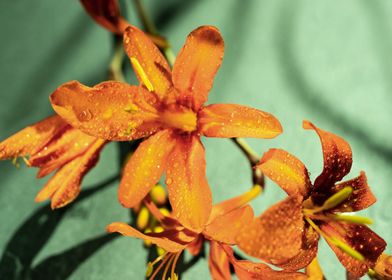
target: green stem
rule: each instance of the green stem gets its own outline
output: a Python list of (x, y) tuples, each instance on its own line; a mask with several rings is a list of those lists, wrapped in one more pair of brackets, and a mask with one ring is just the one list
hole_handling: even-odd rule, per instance
[(122, 67), (124, 56), (123, 45), (121, 36), (115, 35), (114, 40), (114, 53), (111, 61), (109, 65), (109, 74), (108, 72), (109, 79), (118, 81), (122, 82), (126, 82), (123, 74)]
[[(155, 36), (161, 37), (157, 30), (157, 29), (154, 23), (147, 14), (141, 2), (141, 0), (134, 0), (136, 7), (137, 12), (142, 23), (147, 33), (148, 33)], [(167, 46), (161, 48), (161, 50), (169, 63), (172, 67), (174, 65), (175, 57), (174, 53), (170, 46), (168, 42), (166, 42)]]

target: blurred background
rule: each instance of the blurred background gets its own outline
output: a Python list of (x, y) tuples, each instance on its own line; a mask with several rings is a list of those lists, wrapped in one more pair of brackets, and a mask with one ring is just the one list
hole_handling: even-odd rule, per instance
[[(250, 140), (251, 145), (260, 155), (270, 148), (283, 148), (297, 156), (307, 165), (313, 180), (322, 170), (321, 146), (315, 132), (302, 130), (302, 119), (310, 120), (320, 127), (343, 137), (352, 145), (354, 160), (352, 171), (345, 179), (357, 176), (363, 169), (379, 202), (360, 214), (367, 215), (376, 220), (371, 228), (384, 237), (388, 243), (392, 243), (392, 140), (392, 1), (360, 0), (333, 1), (327, 0), (270, 1), (256, 0), (193, 0), (144, 0), (146, 11), (153, 19), (162, 35), (169, 39), (176, 53), (181, 47), (188, 33), (200, 25), (215, 25), (220, 29), (225, 41), (225, 57), (211, 92), (209, 103), (236, 103), (247, 105), (273, 113), (282, 123), (285, 132), (275, 140)], [(144, 279), (147, 254), (140, 240), (105, 235), (105, 226), (114, 221), (130, 221), (129, 210), (122, 208), (117, 202), (118, 146), (110, 143), (104, 150), (97, 167), (90, 172), (83, 182), (83, 193), (70, 207), (52, 212), (46, 203), (34, 204), (34, 197), (46, 180), (35, 180), (36, 169), (16, 168), (8, 161), (0, 161), (0, 279)], [(19, 130), (52, 114), (48, 96), (59, 84), (76, 79), (91, 86), (107, 79), (107, 68), (112, 52), (112, 37), (86, 14), (77, 0), (60, 1), (44, 0), (0, 1), (0, 141)], [(207, 174), (216, 202), (239, 194), (251, 187), (251, 177), (247, 160), (229, 139), (203, 139), (207, 152)], [(345, 271), (322, 240), (318, 258), (328, 279), (344, 279)], [(285, 196), (275, 184), (268, 180), (265, 192), (252, 203), (257, 215)], [(183, 279), (210, 279), (206, 258), (202, 258), (182, 274)], [(131, 23), (140, 26), (132, 0), (122, 1), (125, 15)], [(130, 83), (136, 81), (128, 63), (126, 73)]]

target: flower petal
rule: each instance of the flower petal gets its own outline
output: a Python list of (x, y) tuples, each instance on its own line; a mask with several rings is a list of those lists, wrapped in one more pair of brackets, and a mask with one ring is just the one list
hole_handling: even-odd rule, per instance
[(276, 264), (278, 266), (286, 270), (292, 271), (296, 271), (305, 267), (311, 263), (313, 259), (317, 256), (319, 236), (319, 234), (310, 227), (305, 227), (303, 236), (302, 245), (297, 255), (292, 258)]
[(166, 183), (168, 189), (169, 199), (173, 209), (173, 214), (180, 222), (184, 226), (196, 232), (201, 232), (207, 223), (212, 207), (212, 197), (206, 176), (206, 172), (205, 151), (200, 140), (197, 136), (184, 136), (184, 138), (178, 138), (177, 144), (169, 158), (167, 170)]
[(350, 256), (326, 240), (337, 256), (340, 261), (350, 273), (354, 276), (360, 277), (366, 273), (368, 269), (374, 267), (375, 263), (386, 247), (386, 244), (384, 240), (370, 229), (363, 225), (340, 222), (329, 222), (321, 225), (321, 229), (329, 236), (340, 240), (344, 242), (362, 255), (365, 259), (364, 261), (360, 261)]
[(307, 279), (306, 275), (302, 273), (298, 272), (276, 271), (271, 268), (267, 265), (262, 263), (257, 263), (245, 260), (237, 260), (234, 256), (232, 248), (226, 245), (220, 244), (220, 245), (226, 253), (230, 261), (234, 268), (236, 275), (240, 280), (257, 279), (280, 280), (302, 280)]
[(51, 205), (52, 209), (63, 207), (71, 202), (76, 198), (80, 191), (80, 185), (84, 176), (90, 169), (94, 167), (98, 160), (100, 151), (106, 143), (104, 140), (96, 140), (89, 148), (86, 152), (66, 164), (59, 170), (55, 174), (38, 194), (35, 199), (37, 203), (50, 198), (52, 199)]
[(47, 146), (39, 152), (30, 157), (29, 161), (31, 165), (40, 168), (38, 175), (38, 177), (43, 177), (60, 167), (71, 160), (85, 152), (96, 140), (96, 138), (83, 133), (79, 130), (69, 127), (62, 135), (47, 144)]
[(237, 209), (225, 214), (218, 217), (209, 224), (206, 227), (203, 233), (208, 239), (217, 241), (228, 244), (235, 244), (235, 239), (239, 232), (245, 226), (249, 225), (253, 220), (254, 216), (252, 208), (248, 205), (244, 206), (244, 207)]
[(322, 146), (324, 161), (324, 165), (322, 173), (316, 178), (314, 185), (314, 191), (312, 195), (313, 200), (318, 204), (322, 204), (330, 195), (330, 189), (336, 182), (340, 181), (343, 177), (349, 173), (352, 163), (352, 153), (350, 145), (342, 138), (332, 133), (319, 129), (315, 125), (308, 121), (304, 121), (302, 126), (306, 129), (312, 129), (316, 131), (320, 139)]
[(303, 245), (304, 225), (301, 200), (296, 197), (289, 197), (271, 207), (265, 212), (242, 230), (237, 237), (237, 245), (246, 253), (250, 255), (261, 259), (273, 264), (284, 262), (296, 256), (300, 251)]
[(212, 277), (212, 279), (217, 280), (228, 280), (232, 279), (230, 269), (230, 263), (227, 254), (217, 242), (211, 241), (210, 244), (209, 258), (208, 261), (210, 273)]
[(306, 268), (306, 275), (309, 277), (308, 280), (324, 280), (325, 278), (321, 268), (318, 261), (317, 257), (315, 257), (312, 261)]
[(377, 261), (377, 262), (374, 268), (375, 272), (382, 277), (385, 277), (381, 279), (391, 280), (392, 278), (392, 256), (386, 254), (382, 254)]
[(155, 106), (159, 105), (154, 94), (147, 91), (140, 87), (132, 86), (120, 82), (110, 81), (101, 83), (91, 88), (83, 85), (76, 81), (71, 81), (60, 86), (51, 96), (51, 102), (55, 111), (69, 123), (74, 127), (79, 129), (88, 134), (102, 139), (121, 141), (130, 140), (148, 136), (158, 130), (160, 127), (158, 120), (157, 110)]
[(118, 3), (118, 0), (80, 0), (85, 9), (94, 20), (99, 24), (113, 33), (122, 34), (125, 28), (129, 25), (125, 19), (121, 17), (120, 10)]
[(303, 163), (297, 158), (284, 150), (278, 149), (269, 149), (263, 156), (256, 168), (260, 169), (264, 174), (276, 183), (290, 196), (300, 195), (306, 198), (311, 188), (311, 183), (309, 177), (308, 171)]
[(258, 195), (259, 195), (261, 191), (261, 187), (257, 185), (253, 187), (248, 191), (238, 196), (221, 202), (217, 204), (213, 205), (210, 216), (208, 222), (208, 224), (219, 217), (224, 215), (232, 211), (240, 208), (246, 205)]
[(235, 104), (213, 104), (203, 108), (199, 113), (199, 119), (198, 121), (200, 133), (208, 137), (220, 137), (225, 138), (242, 137), (265, 138), (274, 138), (282, 132), (282, 128), (278, 120), (273, 115), (259, 110), (248, 107)]
[(376, 202), (376, 198), (371, 191), (369, 185), (368, 187), (367, 178), (365, 172), (361, 171), (359, 176), (353, 179), (338, 184), (334, 186), (331, 190), (332, 193), (336, 193), (346, 187), (350, 187), (354, 189), (352, 193), (343, 204), (332, 210), (335, 212), (355, 212), (367, 208)]
[(143, 84), (147, 87), (150, 87), (146, 83), (146, 78), (152, 87), (151, 89), (158, 95), (161, 100), (165, 97), (168, 92), (172, 90), (171, 70), (166, 60), (155, 44), (151, 40), (144, 32), (134, 26), (130, 25), (124, 32), (124, 47), (126, 52), (130, 59), (139, 80)]
[(62, 120), (59, 116), (55, 115), (47, 118), (33, 125), (27, 127), (18, 132), (0, 143), (0, 159), (8, 159), (20, 156), (32, 155), (36, 153), (40, 150), (53, 138), (64, 132), (69, 126), (66, 122)]
[(165, 231), (158, 233), (150, 233), (144, 234), (125, 223), (119, 222), (114, 222), (107, 226), (107, 231), (110, 233), (117, 232), (125, 236), (139, 238), (150, 242), (160, 247), (169, 252), (179, 252), (185, 248), (186, 244), (182, 244), (175, 241), (171, 240), (172, 232), (170, 231)]
[(190, 33), (183, 47), (177, 57), (173, 69), (173, 82), (180, 95), (179, 102), (182, 104), (197, 110), (207, 101), (209, 92), (212, 87), (214, 77), (220, 66), (223, 58), (224, 50), (224, 42), (218, 29), (212, 26), (201, 26)]
[(169, 130), (162, 130), (141, 143), (129, 160), (124, 169), (118, 194), (122, 206), (130, 208), (136, 206), (148, 193), (161, 177), (166, 167), (168, 157), (176, 143)]

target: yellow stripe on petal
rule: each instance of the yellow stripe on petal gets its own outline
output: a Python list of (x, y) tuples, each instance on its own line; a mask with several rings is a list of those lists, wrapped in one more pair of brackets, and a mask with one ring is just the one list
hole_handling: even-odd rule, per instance
[(154, 88), (150, 80), (149, 80), (147, 75), (137, 59), (133, 57), (130, 58), (130, 59), (133, 66), (135, 70), (139, 76), (143, 83), (150, 92), (155, 90), (154, 89)]

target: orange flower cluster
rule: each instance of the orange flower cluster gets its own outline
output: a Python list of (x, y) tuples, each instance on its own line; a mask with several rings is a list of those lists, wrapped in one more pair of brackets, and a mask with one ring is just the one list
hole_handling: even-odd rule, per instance
[[(148, 263), (147, 275), (152, 279), (162, 272), (162, 280), (170, 273), (170, 279), (177, 279), (175, 268), (182, 251), (187, 250), (194, 255), (200, 254), (204, 243), (209, 243), (209, 267), (213, 279), (231, 279), (231, 266), (239, 279), (322, 279), (323, 275), (317, 262), (319, 236), (325, 239), (349, 273), (355, 278), (367, 274), (384, 279), (392, 279), (390, 256), (382, 254), (386, 246), (385, 241), (365, 225), (371, 221), (364, 217), (341, 214), (363, 210), (377, 201), (371, 192), (364, 172), (354, 179), (340, 182), (351, 170), (352, 154), (349, 144), (341, 137), (320, 129), (308, 121), (304, 121), (304, 128), (315, 130), (321, 141), (324, 158), (324, 168), (313, 184), (310, 180), (307, 168), (298, 158), (281, 149), (270, 149), (255, 167), (289, 194), (287, 198), (273, 206), (256, 218), (249, 202), (259, 194), (262, 187), (255, 185), (250, 191), (232, 199), (213, 205), (211, 191), (206, 176), (205, 150), (200, 140), (201, 136), (227, 138), (239, 137), (272, 138), (283, 132), (280, 123), (273, 115), (253, 108), (235, 104), (219, 104), (205, 105), (216, 73), (221, 65), (224, 51), (224, 43), (218, 28), (203, 25), (190, 33), (172, 68), (148, 34), (131, 25), (121, 16), (117, 1), (98, 1), (80, 0), (88, 12), (99, 24), (112, 32), (123, 35), (124, 47), (140, 83), (132, 86), (118, 81), (107, 81), (90, 88), (74, 80), (59, 86), (49, 98), (57, 114), (26, 128), (0, 143), (0, 159), (23, 157), (28, 166), (39, 167), (38, 178), (57, 171), (36, 197), (36, 201), (51, 199), (52, 208), (62, 207), (74, 200), (78, 194), (83, 177), (96, 163), (101, 150), (108, 141), (130, 141), (143, 138), (142, 142), (125, 165), (118, 193), (120, 203), (127, 208), (138, 207), (142, 202), (162, 229), (155, 232), (142, 232), (125, 223), (115, 222), (107, 227), (108, 232), (117, 232), (130, 237), (141, 238), (162, 248), (164, 252), (154, 262)], [(149, 193), (164, 174), (171, 211), (163, 214), (150, 197)], [(232, 250), (235, 245), (248, 255), (258, 258), (261, 262), (239, 259)], [(274, 271), (269, 264), (283, 269)], [(305, 272), (298, 272), (305, 267)]]

